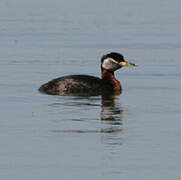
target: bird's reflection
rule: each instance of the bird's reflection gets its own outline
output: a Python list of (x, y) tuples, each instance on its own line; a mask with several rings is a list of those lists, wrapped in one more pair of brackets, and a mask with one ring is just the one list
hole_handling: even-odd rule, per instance
[(122, 110), (119, 101), (118, 103), (119, 97), (120, 96), (112, 95), (103, 95), (101, 99), (102, 103), (101, 102), (102, 107), (101, 114), (101, 120), (107, 121), (105, 120), (112, 121), (116, 121), (121, 122), (118, 124), (122, 123), (123, 118), (122, 114), (124, 113), (123, 110), (123, 108)]
[[(85, 130), (80, 129), (72, 130), (53, 130), (53, 132), (66, 133), (64, 132), (71, 133), (114, 133), (122, 131), (124, 118), (124, 110), (121, 105), (120, 102), (120, 94), (104, 94), (97, 96), (89, 96), (85, 95), (71, 96), (65, 98), (66, 101), (66, 99), (69, 101), (65, 102), (65, 101), (61, 103), (62, 99), (62, 95), (58, 97), (58, 102), (49, 105), (52, 106), (66, 106), (83, 107), (87, 106), (101, 107), (100, 110), (100, 116), (95, 119), (100, 119), (100, 126), (98, 130), (97, 129)], [(93, 118), (89, 117), (88, 117), (84, 119), (86, 120), (84, 121), (89, 121)], [(73, 122), (76, 119), (72, 119)], [(101, 99), (101, 104), (100, 102)]]
[(124, 111), (119, 102), (119, 94), (108, 94), (110, 95), (104, 94), (101, 98), (101, 112), (100, 119), (101, 119), (103, 124), (107, 124), (108, 126), (108, 127), (103, 129), (102, 132), (108, 132), (112, 133), (114, 132), (118, 132), (122, 130), (122, 127), (124, 119)]

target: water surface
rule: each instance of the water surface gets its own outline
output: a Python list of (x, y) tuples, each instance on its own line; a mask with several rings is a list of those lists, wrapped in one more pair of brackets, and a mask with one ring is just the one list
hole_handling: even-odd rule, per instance
[[(180, 59), (181, 39), (180, 0), (166, 1), (156, 0), (148, 2), (142, 0), (130, 1), (85, 1), (79, 0), (75, 2), (60, 0), (62, 1), (34, 0), (26, 2), (22, 0), (15, 1), (0, 0), (0, 82), (1, 89), (0, 102), (0, 136), (1, 140), (0, 157), (0, 176), (2, 180), (37, 179), (105, 179), (123, 179), (127, 180), (138, 179), (168, 179), (180, 180), (181, 152), (181, 132), (180, 128), (181, 102), (180, 96), (181, 88), (181, 63)], [(123, 87), (123, 93), (119, 96), (112, 97), (92, 96), (83, 97), (73, 96), (52, 96), (39, 93), (37, 89), (42, 84), (56, 77), (71, 74), (85, 74), (100, 76), (100, 59), (102, 55), (111, 51), (116, 51), (124, 54), (126, 59), (139, 65), (135, 68), (124, 68), (116, 73), (116, 77), (120, 80)]]

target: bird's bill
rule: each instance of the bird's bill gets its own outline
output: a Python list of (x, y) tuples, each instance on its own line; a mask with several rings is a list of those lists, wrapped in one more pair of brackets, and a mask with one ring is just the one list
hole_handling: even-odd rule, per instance
[(133, 66), (137, 66), (135, 64), (130, 62), (125, 61), (123, 62), (118, 63), (123, 67), (126, 66), (130, 67)]

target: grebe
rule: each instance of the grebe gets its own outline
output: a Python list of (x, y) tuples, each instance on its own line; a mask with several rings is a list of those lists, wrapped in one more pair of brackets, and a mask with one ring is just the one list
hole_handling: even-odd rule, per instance
[(39, 91), (45, 93), (54, 95), (85, 94), (97, 94), (95, 95), (102, 94), (108, 94), (115, 93), (120, 94), (122, 90), (120, 82), (115, 78), (114, 73), (114, 72), (122, 67), (127, 66), (135, 66), (135, 64), (125, 61), (123, 55), (120, 54), (115, 52), (112, 52), (101, 57), (101, 65), (102, 79), (101, 79), (97, 77), (86, 75), (72, 75), (60, 77), (52, 80), (47, 83), (42, 85), (39, 89)]

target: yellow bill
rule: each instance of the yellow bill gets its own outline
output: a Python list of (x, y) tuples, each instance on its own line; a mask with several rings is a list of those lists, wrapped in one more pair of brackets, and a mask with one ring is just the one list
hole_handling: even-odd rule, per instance
[(120, 62), (119, 64), (124, 67), (125, 66), (137, 66), (135, 64), (130, 62), (124, 61)]

